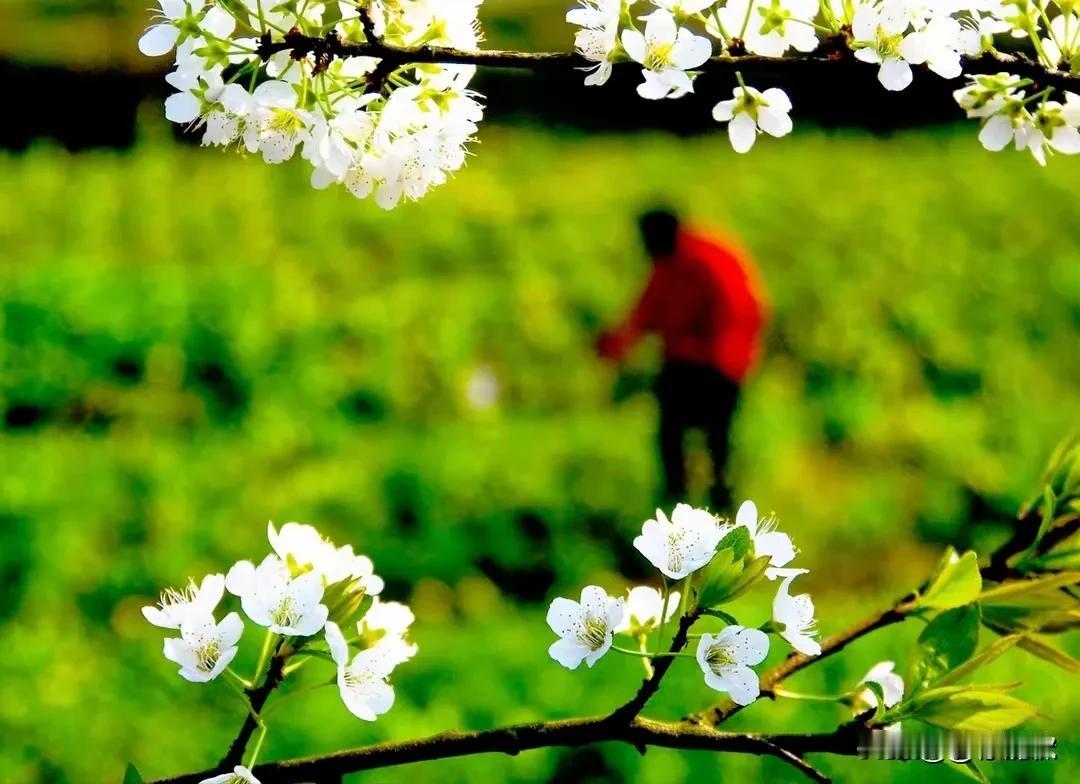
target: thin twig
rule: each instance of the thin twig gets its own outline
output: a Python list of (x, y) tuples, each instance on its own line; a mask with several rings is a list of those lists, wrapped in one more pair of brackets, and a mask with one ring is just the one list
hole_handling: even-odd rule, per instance
[[(675, 660), (675, 655), (654, 658), (652, 674), (643, 681), (637, 693), (626, 703), (611, 714), (614, 721), (623, 721), (635, 718), (660, 688), (661, 682)], [(669, 654), (677, 654), (686, 646), (690, 629), (701, 613), (695, 609), (680, 618), (679, 624), (669, 649)]]
[[(761, 689), (763, 694), (771, 694), (776, 686), (799, 671), (839, 652), (856, 640), (879, 629), (903, 621), (910, 609), (910, 602), (913, 597), (909, 595), (886, 610), (874, 613), (851, 627), (822, 641), (820, 655), (812, 657), (799, 653), (793, 653), (761, 677)], [(688, 723), (715, 726), (725, 721), (744, 707), (727, 700), (706, 711), (686, 717)]]
[(241, 764), (247, 746), (258, 725), (255, 716), (261, 713), (266, 702), (270, 695), (283, 680), (286, 657), (282, 653), (286, 638), (280, 638), (270, 659), (270, 666), (264, 681), (255, 688), (246, 690), (250, 710), (245, 719), (238, 733), (218, 766), (218, 772), (230, 771), (237, 765)]

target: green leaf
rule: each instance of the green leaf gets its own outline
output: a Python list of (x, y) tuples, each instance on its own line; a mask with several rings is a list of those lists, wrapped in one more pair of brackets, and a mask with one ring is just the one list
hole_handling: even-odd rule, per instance
[(1024, 564), (1032, 566), (1038, 569), (1055, 571), (1065, 569), (1080, 569), (1080, 548), (1070, 548), (1058, 551), (1052, 551), (1046, 554), (1025, 560)]
[(734, 561), (740, 561), (753, 551), (753, 545), (749, 530), (744, 525), (738, 525), (726, 534), (720, 542), (718, 546), (718, 550), (728, 549), (732, 551)]
[(873, 693), (876, 699), (875, 705), (874, 714), (870, 720), (870, 724), (876, 724), (880, 722), (885, 712), (885, 696), (884, 689), (880, 683), (868, 680), (861, 685)]
[(701, 607), (710, 608), (722, 602), (725, 598), (727, 587), (734, 583), (738, 578), (742, 568), (742, 562), (735, 563), (733, 549), (726, 548), (718, 551), (714, 556), (704, 571), (698, 594), (698, 600)]
[(912, 684), (916, 687), (933, 681), (967, 661), (977, 650), (980, 619), (979, 605), (970, 604), (944, 611), (937, 615), (918, 637), (916, 659), (913, 669)]
[(702, 611), (704, 615), (714, 617), (722, 620), (729, 625), (739, 625), (738, 620), (732, 615), (717, 609), (713, 608)]
[(1051, 663), (1072, 674), (1080, 674), (1080, 661), (1074, 658), (1042, 639), (1032, 635), (1021, 637), (1016, 646)]
[(947, 758), (946, 762), (951, 769), (967, 778), (971, 779), (982, 784), (990, 784), (989, 780), (980, 768), (976, 764), (973, 759), (962, 763)]
[(955, 683), (971, 674), (979, 668), (993, 661), (1018, 644), (1023, 637), (1022, 635), (1011, 635), (999, 639), (984, 649), (977, 655), (967, 660), (940, 677), (933, 683), (934, 687), (946, 686)]
[(764, 556), (751, 560), (732, 561), (734, 551), (728, 547), (719, 551), (710, 563), (705, 573), (699, 595), (699, 604), (705, 608), (711, 608), (734, 599), (746, 592), (761, 578), (770, 561), (770, 556)]
[(125, 772), (122, 784), (145, 784), (144, 780), (137, 768), (132, 763), (128, 763)]
[(982, 579), (979, 571), (976, 552), (970, 551), (959, 557), (951, 547), (943, 559), (928, 589), (918, 600), (918, 606), (942, 609), (949, 609), (970, 603), (978, 597), (982, 587)]
[(994, 691), (972, 688), (944, 695), (939, 698), (928, 699), (936, 690), (924, 694), (920, 704), (910, 715), (915, 718), (942, 728), (971, 731), (993, 731), (1010, 729), (1037, 715), (1037, 707), (1010, 695)]
[(744, 593), (761, 579), (771, 560), (771, 556), (762, 556), (749, 561), (746, 565), (740, 577), (731, 588), (731, 600)]
[(1028, 551), (1034, 553), (1045, 535), (1053, 524), (1055, 519), (1056, 509), (1056, 500), (1054, 492), (1052, 488), (1048, 486), (1044, 488), (1040, 525), (1035, 538)]
[(1034, 579), (1025, 579), (1006, 582), (984, 591), (978, 596), (978, 601), (984, 605), (991, 604), (1014, 604), (1016, 599), (1027, 595), (1074, 585), (1080, 584), (1080, 571), (1068, 571)]

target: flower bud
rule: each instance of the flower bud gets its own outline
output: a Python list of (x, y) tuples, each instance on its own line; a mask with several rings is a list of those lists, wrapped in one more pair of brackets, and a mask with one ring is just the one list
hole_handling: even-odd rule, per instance
[(366, 612), (372, 601), (367, 592), (362, 578), (348, 578), (326, 586), (323, 597), (323, 602), (329, 610), (328, 619), (342, 628), (347, 628), (354, 624)]

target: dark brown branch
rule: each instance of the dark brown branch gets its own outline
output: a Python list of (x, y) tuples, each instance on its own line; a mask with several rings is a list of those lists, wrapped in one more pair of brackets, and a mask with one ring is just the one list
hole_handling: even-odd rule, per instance
[[(781, 682), (810, 665), (839, 652), (856, 640), (879, 629), (902, 621), (912, 608), (913, 594), (908, 594), (888, 609), (871, 615), (844, 631), (822, 641), (822, 653), (814, 658), (795, 652), (761, 677), (762, 694), (771, 694)], [(984, 580), (1000, 581), (1016, 575), (1007, 563), (1011, 558), (1024, 551), (1033, 540), (1039, 525), (1039, 512), (1032, 512), (1016, 521), (1011, 537), (993, 553), (987, 565), (980, 570)], [(728, 700), (706, 711), (687, 717), (686, 721), (697, 724), (718, 725), (743, 708)], [(1039, 552), (1045, 552), (1071, 535), (1080, 527), (1080, 520), (1072, 520), (1051, 530), (1040, 544)]]
[[(817, 656), (812, 657), (799, 653), (793, 653), (761, 677), (761, 689), (763, 694), (771, 694), (777, 685), (806, 667), (838, 653), (854, 641), (874, 631), (902, 621), (906, 616), (913, 596), (909, 595), (888, 609), (873, 614), (846, 630), (823, 640), (821, 644), (822, 652)], [(687, 717), (686, 722), (715, 726), (725, 721), (743, 708), (729, 699), (706, 711)]]
[[(982, 572), (985, 579), (1000, 581), (1014, 575), (1008, 563), (1010, 559), (1027, 549), (1035, 539), (1040, 525), (1040, 515), (1033, 511), (1015, 521), (1010, 539), (992, 555), (989, 565)], [(1080, 530), (1080, 516), (1069, 518), (1049, 530), (1039, 544), (1039, 552), (1045, 554)]]
[[(265, 60), (277, 52), (290, 51), (295, 59), (312, 54), (319, 63), (328, 57), (346, 58), (362, 56), (378, 58), (394, 66), (418, 63), (460, 64), (534, 71), (563, 70), (596, 66), (577, 52), (532, 52), (428, 46), (409, 48), (393, 46), (374, 39), (366, 42), (345, 42), (333, 31), (325, 37), (308, 36), (294, 30), (286, 34), (282, 40), (275, 41), (268, 35), (264, 35), (256, 52)], [(816, 52), (776, 58), (745, 54), (713, 56), (698, 71), (732, 73), (738, 70), (749, 76), (758, 72), (774, 76), (797, 72), (807, 64), (826, 65), (859, 63), (839, 39), (828, 39)], [(1080, 91), (1080, 75), (1049, 69), (1024, 56), (992, 52), (964, 60), (965, 74), (985, 74), (1006, 71), (1034, 81), (1036, 89), (1051, 86), (1066, 90)], [(615, 65), (631, 67), (641, 67), (632, 61)]]
[[(447, 732), (421, 739), (378, 744), (328, 755), (259, 765), (252, 771), (263, 784), (294, 784), (301, 782), (332, 780), (344, 774), (428, 761), (488, 753), (516, 754), (523, 751), (549, 747), (572, 747), (605, 742), (623, 742), (640, 749), (654, 747), (773, 756), (795, 766), (818, 781), (825, 778), (797, 759), (806, 753), (825, 753), (850, 756), (858, 753), (860, 733), (847, 725), (832, 733), (793, 735), (766, 735), (723, 733), (705, 727), (653, 721), (639, 717), (626, 724), (613, 722), (610, 716), (517, 725), (478, 732)], [(204, 771), (160, 780), (155, 784), (195, 784), (217, 771)]]
[[(657, 691), (675, 656), (654, 659), (654, 670), (631, 700), (608, 716), (525, 724), (477, 732), (448, 732), (416, 740), (384, 743), (322, 756), (258, 765), (253, 773), (265, 784), (289, 784), (306, 781), (339, 781), (346, 773), (484, 753), (516, 754), (527, 750), (558, 746), (577, 746), (605, 742), (625, 742), (643, 752), (650, 746), (678, 749), (770, 755), (785, 762), (815, 781), (826, 782), (830, 779), (801, 758), (808, 753), (856, 755), (867, 730), (867, 716), (860, 716), (831, 733), (774, 735), (724, 733), (713, 729), (742, 708), (729, 701), (676, 723), (647, 720), (638, 714)], [(821, 641), (822, 653), (815, 657), (795, 653), (761, 677), (761, 693), (770, 697), (781, 682), (805, 668), (839, 652), (857, 639), (903, 620), (914, 608), (914, 592), (884, 611), (877, 612), (843, 632)], [(994, 575), (1003, 570), (1006, 576), (1013, 576), (1007, 560), (1026, 549), (1033, 534), (1031, 516), (1037, 529), (1037, 512), (1018, 521), (1017, 531), (992, 557), (982, 572), (984, 579), (1003, 579)], [(156, 784), (195, 784), (238, 763), (257, 724), (249, 714), (225, 758), (216, 769), (159, 780)], [(271, 660), (271, 668), (263, 684), (247, 693), (257, 713), (281, 680), (287, 655), (280, 642)], [(679, 653), (686, 645), (692, 625), (700, 615), (695, 609), (681, 618), (668, 652)], [(1044, 552), (1077, 531), (1080, 520), (1071, 517), (1045, 537), (1038, 550)]]
[[(653, 674), (646, 678), (633, 698), (614, 712), (612, 716), (613, 721), (629, 721), (638, 715), (648, 702), (657, 692), (665, 675), (675, 660), (676, 656), (670, 656), (653, 659)], [(679, 619), (679, 624), (668, 652), (676, 655), (686, 646), (690, 629), (700, 616), (700, 612), (696, 609), (684, 615)]]
[[(274, 650), (267, 675), (262, 684), (246, 691), (251, 707), (255, 713), (260, 713), (269, 697), (284, 678), (284, 668), (287, 657), (283, 654), (284, 638), (281, 638)], [(237, 765), (241, 764), (244, 753), (251, 738), (258, 726), (254, 716), (249, 712), (246, 716), (241, 728), (218, 766), (219, 771), (230, 771)]]

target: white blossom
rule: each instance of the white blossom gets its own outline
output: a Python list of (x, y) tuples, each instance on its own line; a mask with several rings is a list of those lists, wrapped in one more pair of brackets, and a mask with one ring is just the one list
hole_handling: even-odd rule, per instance
[(187, 616), (179, 626), (180, 638), (166, 638), (163, 648), (164, 657), (180, 666), (179, 674), (190, 682), (207, 682), (214, 679), (223, 672), (236, 655), (238, 642), (243, 632), (243, 623), (238, 614), (234, 612), (225, 616), (220, 623), (215, 623), (213, 616), (208, 613)]
[(229, 571), (226, 577), (226, 587), (232, 593), (240, 597), (243, 610), (251, 620), (277, 634), (293, 636), (312, 636), (322, 629), (328, 618), (328, 608), (322, 603), (323, 585), (319, 573), (309, 571), (293, 577), (288, 566), (275, 555), (268, 555), (257, 568), (249, 561), (239, 561)]
[(647, 99), (678, 98), (693, 90), (692, 79), (685, 71), (701, 66), (711, 55), (711, 45), (707, 38), (695, 35), (687, 28), (679, 28), (671, 12), (659, 9), (644, 17), (645, 25), (644, 33), (631, 29), (623, 30), (621, 37), (623, 48), (632, 59), (642, 65), (644, 81), (638, 88), (638, 94)]
[(1047, 155), (1055, 152), (1070, 155), (1080, 153), (1080, 131), (1068, 120), (1071, 112), (1067, 112), (1064, 105), (1056, 101), (1043, 101), (1032, 114), (1030, 121), (1022, 123), (1018, 128), (1016, 134), (1016, 145), (1018, 149), (1028, 149), (1040, 165), (1046, 165)]
[(243, 766), (235, 766), (232, 772), (218, 775), (203, 780), (198, 784), (260, 784), (259, 780), (255, 777), (249, 769)]
[(757, 557), (770, 556), (769, 568), (784, 567), (794, 559), (796, 552), (792, 541), (788, 535), (776, 530), (776, 521), (773, 517), (759, 518), (757, 507), (753, 501), (747, 500), (739, 508), (736, 515), (736, 525), (747, 527), (754, 545), (754, 550)]
[[(905, 686), (903, 678), (894, 671), (895, 666), (893, 661), (882, 661), (872, 667), (859, 684), (876, 683), (881, 687), (884, 699), (884, 708), (891, 708), (900, 703), (904, 697)], [(856, 704), (860, 706), (873, 707), (877, 704), (877, 698), (872, 690), (866, 688), (856, 691), (855, 698)]]
[[(818, 13), (819, 5), (818, 0), (730, 0), (718, 10), (716, 16), (729, 38), (740, 38), (749, 52), (770, 57), (781, 57), (790, 47), (802, 52), (810, 52), (817, 48), (819, 42), (814, 28), (811, 23)], [(706, 28), (720, 36), (720, 30), (715, 21)]]
[(694, 508), (686, 504), (677, 504), (669, 520), (661, 510), (656, 509), (656, 518), (645, 522), (641, 534), (633, 540), (634, 547), (665, 575), (674, 580), (682, 579), (708, 563), (715, 554), (717, 546), (727, 530), (706, 510)]
[(270, 521), (267, 531), (268, 540), (277, 557), (287, 565), (294, 576), (310, 571), (318, 574), (324, 587), (348, 579), (360, 579), (369, 595), (376, 595), (382, 592), (384, 581), (373, 573), (373, 563), (367, 556), (355, 554), (351, 545), (338, 547), (311, 525), (292, 522), (286, 523), (278, 531)]
[(961, 26), (954, 18), (937, 14), (925, 26), (906, 36), (900, 45), (900, 53), (907, 62), (914, 64), (924, 64), (933, 72), (946, 79), (952, 79), (960, 76), (962, 72), (961, 57)]
[(1008, 100), (1016, 98), (1018, 79), (1010, 74), (1002, 72), (995, 75), (975, 76), (967, 86), (954, 91), (954, 98), (969, 118), (986, 118), (998, 113), (1004, 109)]
[(815, 656), (821, 654), (821, 645), (813, 638), (817, 635), (813, 601), (808, 594), (790, 596), (790, 586), (795, 577), (809, 572), (805, 569), (771, 569), (766, 572), (768, 579), (780, 579), (781, 583), (773, 601), (773, 621), (780, 626), (779, 634), (797, 651), (809, 656)]
[(378, 649), (362, 650), (350, 659), (348, 645), (339, 627), (333, 622), (326, 622), (325, 635), (332, 658), (337, 666), (337, 683), (342, 700), (351, 713), (362, 720), (371, 721), (390, 710), (394, 701), (394, 690), (386, 680), (394, 667)]
[(759, 133), (764, 132), (775, 137), (781, 137), (790, 133), (793, 127), (789, 114), (792, 107), (786, 92), (776, 87), (760, 92), (753, 88), (740, 86), (734, 89), (734, 98), (717, 104), (712, 111), (713, 118), (719, 122), (727, 122), (729, 138), (734, 150), (739, 153), (746, 153), (752, 148)]
[(707, 685), (714, 690), (728, 693), (736, 705), (750, 705), (760, 694), (760, 684), (758, 675), (751, 667), (760, 663), (766, 658), (769, 650), (769, 637), (760, 630), (733, 625), (725, 627), (718, 635), (702, 634), (696, 652), (696, 657)]
[(184, 36), (189, 35), (197, 29), (194, 25), (197, 16), (205, 5), (205, 0), (158, 0), (159, 10), (162, 21), (148, 28), (138, 42), (138, 47), (141, 53), (147, 56), (161, 56), (171, 51)]
[(550, 646), (549, 655), (561, 665), (570, 669), (576, 669), (584, 660), (590, 668), (612, 647), (613, 632), (623, 619), (625, 608), (623, 600), (611, 597), (601, 588), (596, 586), (586, 586), (581, 593), (580, 602), (560, 597), (554, 599), (549, 608), (546, 619), (549, 627), (561, 638)]
[(193, 616), (198, 617), (212, 615), (224, 594), (226, 580), (222, 574), (211, 574), (204, 577), (198, 585), (192, 578), (183, 589), (166, 589), (161, 595), (157, 606), (146, 606), (142, 608), (142, 615), (153, 625), (168, 629), (179, 629), (184, 622)]
[(575, 35), (575, 47), (582, 56), (597, 64), (584, 80), (586, 85), (597, 86), (605, 84), (610, 77), (612, 69), (612, 58), (618, 50), (618, 32), (623, 0), (580, 0), (580, 6), (567, 12), (566, 21), (581, 28)]
[(901, 3), (894, 2), (880, 4), (862, 3), (858, 5), (854, 15), (852, 26), (854, 54), (856, 58), (865, 62), (880, 65), (878, 76), (880, 82), (887, 90), (896, 91), (905, 89), (914, 79), (910, 64), (904, 59), (901, 49), (909, 23)]
[(409, 660), (417, 653), (418, 646), (407, 639), (408, 631), (415, 619), (413, 612), (404, 604), (396, 602), (384, 602), (376, 598), (361, 620), (357, 624), (359, 639), (365, 649), (378, 649), (382, 658), (392, 668)]
[[(647, 635), (660, 624), (660, 618), (663, 611), (663, 598), (660, 592), (650, 586), (638, 586), (629, 590), (626, 602), (626, 609), (622, 620), (615, 628), (615, 632), (636, 637)], [(677, 591), (671, 591), (669, 595), (665, 620), (670, 620), (678, 610), (681, 594)]]

